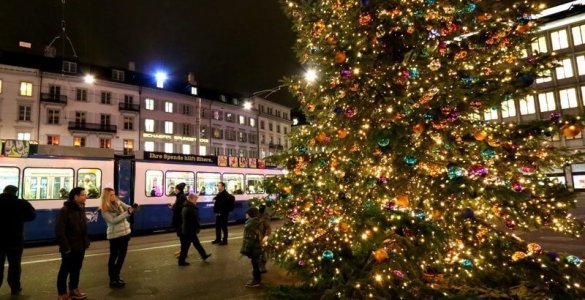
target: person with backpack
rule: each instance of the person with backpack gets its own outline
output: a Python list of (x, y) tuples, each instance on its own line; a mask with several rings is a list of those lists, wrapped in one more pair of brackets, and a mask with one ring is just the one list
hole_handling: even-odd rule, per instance
[(263, 233), (265, 232), (264, 223), (259, 217), (259, 210), (255, 207), (250, 207), (247, 212), (248, 219), (245, 224), (242, 246), (240, 252), (243, 255), (248, 257), (251, 261), (253, 272), (252, 271), (253, 279), (244, 286), (252, 288), (260, 286), (261, 278), (260, 261), (262, 253), (262, 243)]
[[(228, 225), (229, 213), (234, 210), (235, 206), (235, 197), (227, 192), (224, 182), (219, 182), (218, 187), (219, 193), (213, 198), (214, 204), (213, 210), (216, 215), (215, 230), (216, 228), (216, 239), (211, 244), (227, 245), (228, 241)], [(222, 231), (223, 233), (223, 239), (222, 236)]]

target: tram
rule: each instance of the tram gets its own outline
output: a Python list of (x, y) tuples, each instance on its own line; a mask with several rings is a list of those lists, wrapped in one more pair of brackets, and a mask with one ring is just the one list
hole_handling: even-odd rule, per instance
[(12, 157), (0, 156), (0, 192), (7, 185), (16, 185), (19, 189), (19, 197), (29, 201), (36, 208), (37, 216), (35, 220), (25, 224), (25, 238), (26, 242), (49, 241), (55, 238), (55, 218), (72, 188), (77, 186), (85, 188), (88, 195), (86, 203), (86, 213), (89, 234), (99, 236), (105, 234), (106, 226), (98, 210), (102, 190), (105, 186), (114, 188), (122, 201), (128, 204), (136, 203), (140, 206), (132, 218), (134, 232), (151, 232), (170, 228), (172, 213), (169, 207), (175, 200), (174, 186), (181, 182), (186, 183), (188, 192), (199, 195), (198, 207), (202, 225), (214, 223), (213, 199), (217, 192), (217, 184), (222, 180), (226, 185), (226, 189), (236, 197), (236, 208), (230, 215), (230, 222), (237, 222), (245, 219), (249, 199), (266, 195), (263, 189), (263, 181), (268, 177), (282, 175), (282, 170), (263, 166), (263, 161), (250, 158), (202, 156), (144, 152), (141, 158), (117, 157), (80, 157), (56, 155), (30, 155), (26, 157)]

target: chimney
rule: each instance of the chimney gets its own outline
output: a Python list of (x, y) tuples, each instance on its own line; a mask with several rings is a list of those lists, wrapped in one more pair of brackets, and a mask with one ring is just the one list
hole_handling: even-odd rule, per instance
[(56, 55), (56, 48), (53, 46), (46, 46), (44, 49), (44, 55), (45, 57), (54, 58)]
[(132, 72), (136, 71), (136, 66), (134, 61), (129, 61), (128, 64), (128, 70), (130, 71), (134, 71)]
[(195, 86), (197, 86), (197, 81), (195, 80), (195, 76), (193, 72), (189, 72), (187, 76), (187, 81), (190, 85)]

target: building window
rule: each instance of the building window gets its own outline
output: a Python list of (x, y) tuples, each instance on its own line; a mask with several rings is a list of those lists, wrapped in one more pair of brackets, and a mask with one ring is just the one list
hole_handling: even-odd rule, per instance
[(280, 133), (280, 126), (278, 123), (276, 126), (276, 132), (279, 133)]
[(273, 131), (273, 124), (269, 122), (268, 125), (269, 131)]
[(20, 91), (19, 95), (22, 96), (27, 96), (31, 97), (32, 96), (32, 92), (33, 84), (29, 82), (20, 82)]
[(86, 122), (86, 112), (77, 111), (75, 114), (75, 121), (77, 126), (84, 126)]
[(261, 134), (260, 137), (260, 142), (261, 144), (265, 144), (265, 134)]
[(484, 113), (484, 118), (486, 121), (489, 120), (494, 120), (498, 118), (497, 109), (493, 108), (489, 109), (487, 109)]
[(112, 69), (112, 79), (118, 81), (124, 81), (125, 79), (125, 72), (121, 70)]
[(534, 114), (536, 113), (534, 96), (530, 95), (529, 94), (526, 98), (519, 101), (520, 110), (520, 114), (523, 115)]
[(77, 73), (77, 63), (68, 61), (63, 61), (62, 66), (62, 71), (68, 73)]
[(283, 128), (284, 134), (288, 134), (288, 128), (285, 126), (283, 126)]
[(167, 153), (173, 153), (173, 143), (165, 143), (164, 146), (164, 152)]
[(101, 93), (101, 103), (104, 104), (111, 104), (111, 92), (103, 91)]
[(536, 81), (537, 84), (544, 83), (552, 81), (551, 69), (547, 69), (542, 71), (542, 76), (537, 78)]
[(173, 122), (169, 121), (165, 121), (165, 133), (168, 134), (173, 134)]
[(2, 94), (2, 80), (0, 80), (0, 94)]
[(187, 105), (183, 105), (183, 115), (191, 115), (191, 106)]
[(191, 154), (191, 146), (188, 144), (183, 144), (182, 147), (182, 153), (187, 155), (190, 154)]
[(214, 110), (212, 116), (213, 114), (212, 118), (215, 120), (222, 120), (222, 113), (219, 111)]
[(99, 147), (102, 148), (107, 149), (111, 149), (111, 139), (99, 138), (100, 143)]
[(213, 128), (212, 131), (212, 137), (215, 139), (222, 139), (223, 137), (223, 132), (221, 128)]
[(226, 113), (226, 121), (233, 122), (235, 122), (235, 115), (232, 113)]
[(202, 138), (208, 138), (208, 134), (207, 127), (203, 126), (201, 126), (200, 129), (200, 133), (199, 137)]
[(86, 138), (84, 137), (74, 137), (74, 143), (73, 141), (74, 146), (79, 147), (85, 147), (86, 143)]
[(548, 92), (544, 93), (539, 93), (538, 96), (540, 108), (540, 111), (543, 112), (553, 111), (556, 110), (555, 98), (553, 92)]
[(265, 129), (265, 123), (262, 119), (260, 122), (260, 129), (264, 129), (263, 130)]
[(47, 116), (48, 116), (47, 123), (50, 124), (59, 124), (60, 120), (60, 111), (56, 109), (48, 109)]
[(245, 120), (245, 116), (241, 116), (241, 114), (238, 118), (239, 120), (239, 124), (243, 125), (246, 124)]
[(256, 125), (256, 120), (253, 118), (249, 118), (249, 124), (251, 127), (255, 127)]
[(566, 58), (560, 61), (561, 66), (557, 67), (556, 70), (557, 79), (563, 79), (573, 77), (573, 69), (572, 62), (570, 58)]
[(200, 146), (199, 147), (199, 155), (205, 156), (206, 154), (207, 156), (207, 147), (202, 145)]
[(171, 102), (166, 101), (165, 104), (165, 112), (169, 113), (173, 113), (173, 103)]
[(145, 131), (148, 132), (154, 132), (154, 128), (155, 122), (153, 119), (145, 119)]
[(283, 113), (283, 118), (287, 120), (288, 120), (288, 114), (287, 113)]
[(183, 123), (183, 135), (186, 136), (191, 136), (191, 124), (187, 123)]
[(212, 152), (215, 156), (222, 155), (223, 155), (223, 151), (222, 151), (223, 149), (221, 145), (213, 145), (211, 148)]
[(560, 103), (561, 109), (565, 109), (578, 107), (577, 97), (575, 88), (571, 88), (567, 89), (559, 90)]
[(242, 131), (238, 132), (238, 138), (239, 142), (246, 142), (247, 140), (247, 134), (244, 132), (240, 132)]
[(31, 121), (31, 106), (29, 105), (19, 105), (19, 109), (18, 120), (21, 121)]
[(575, 47), (576, 46), (581, 45), (585, 43), (585, 25), (579, 25), (581, 26), (576, 26), (572, 28), (572, 34)]
[(133, 128), (134, 118), (130, 116), (124, 116), (124, 130), (133, 130)]
[(507, 100), (502, 103), (502, 117), (505, 118), (512, 117), (516, 116), (516, 112), (515, 101), (512, 99), (508, 100)]
[(191, 95), (196, 95), (198, 94), (198, 90), (197, 87), (191, 87)]
[(87, 102), (87, 96), (88, 92), (87, 89), (76, 88), (76, 101), (80, 101)]
[(57, 135), (48, 135), (47, 138), (47, 145), (59, 145), (59, 136)]
[(17, 134), (17, 140), (28, 141), (30, 140), (31, 134), (28, 132), (20, 132), (18, 133)]
[(145, 109), (148, 110), (154, 110), (154, 99), (148, 98), (146, 98), (145, 101)]
[(551, 32), (551, 36), (552, 50), (554, 51), (556, 50), (568, 48), (568, 42), (567, 31), (563, 28), (562, 30)]
[(154, 148), (154, 142), (150, 141), (146, 141), (144, 144), (144, 151), (154, 152), (155, 151)]
[(133, 104), (133, 96), (131, 95), (124, 95), (124, 104), (129, 105)]
[(134, 146), (134, 140), (130, 140), (124, 139), (123, 142), (124, 153), (127, 154), (131, 154), (129, 153), (133, 152)]
[(101, 114), (100, 117), (100, 124), (103, 126), (109, 126), (111, 123), (111, 116), (108, 114)]

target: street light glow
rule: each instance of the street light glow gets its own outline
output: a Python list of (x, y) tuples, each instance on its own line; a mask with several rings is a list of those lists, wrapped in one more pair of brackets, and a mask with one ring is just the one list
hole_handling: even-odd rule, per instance
[(156, 84), (157, 88), (164, 88), (164, 83), (167, 79), (168, 77), (166, 73), (164, 72), (159, 71), (155, 73)]
[(94, 76), (90, 74), (86, 74), (84, 77), (84, 82), (88, 84), (93, 84), (95, 82), (95, 78)]
[(243, 103), (243, 108), (247, 110), (251, 110), (252, 108), (252, 103), (249, 101), (247, 101)]
[(317, 74), (316, 70), (312, 69), (308, 69), (310, 70), (307, 70), (304, 77), (308, 82), (312, 82), (316, 80), (317, 78)]

